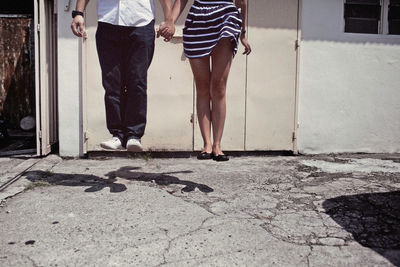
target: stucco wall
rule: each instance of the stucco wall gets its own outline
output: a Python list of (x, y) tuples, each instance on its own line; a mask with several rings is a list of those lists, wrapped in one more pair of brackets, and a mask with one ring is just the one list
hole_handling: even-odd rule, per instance
[(301, 153), (373, 152), (400, 152), (400, 75), (400, 36), (357, 34), (344, 33), (343, 10), (343, 0), (303, 0), (301, 25), (302, 33), (300, 56), (299, 111), (298, 148)]

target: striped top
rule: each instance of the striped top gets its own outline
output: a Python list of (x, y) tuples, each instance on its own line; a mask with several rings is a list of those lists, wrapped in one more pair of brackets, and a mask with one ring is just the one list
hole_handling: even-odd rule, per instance
[(213, 49), (221, 38), (230, 38), (232, 45), (232, 50), (234, 56), (236, 54), (238, 45), (238, 39), (241, 32), (242, 18), (240, 13), (236, 6), (233, 4), (233, 0), (222, 0), (218, 1), (212, 0), (195, 0), (188, 14), (183, 31), (183, 42), (185, 55), (189, 58), (197, 58), (210, 55)]

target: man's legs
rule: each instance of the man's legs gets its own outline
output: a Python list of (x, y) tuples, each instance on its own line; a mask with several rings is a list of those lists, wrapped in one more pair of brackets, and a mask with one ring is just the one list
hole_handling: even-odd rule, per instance
[(147, 72), (153, 57), (154, 51), (154, 42), (155, 38), (154, 21), (145, 26), (131, 29), (127, 37), (126, 64), (124, 69), (126, 70), (125, 76), (126, 84), (125, 100), (123, 120), (125, 140), (127, 140), (131, 138), (140, 139), (144, 134), (146, 124), (147, 102)]
[(123, 129), (123, 122), (121, 116), (121, 95), (123, 87), (123, 79), (121, 67), (122, 67), (122, 60), (123, 56), (122, 45), (120, 38), (120, 27), (104, 23), (99, 23), (96, 34), (96, 43), (99, 60), (102, 72), (102, 83), (105, 90), (105, 102), (107, 127), (110, 133), (115, 137), (118, 137), (122, 143), (124, 138)]

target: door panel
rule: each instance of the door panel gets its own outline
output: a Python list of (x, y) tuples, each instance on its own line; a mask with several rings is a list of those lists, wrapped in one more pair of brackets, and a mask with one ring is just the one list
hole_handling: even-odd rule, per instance
[[(183, 47), (182, 30), (185, 18), (183, 14), (187, 14), (188, 6), (176, 24), (176, 34), (172, 41), (168, 43), (163, 41), (161, 37), (156, 40), (156, 45), (153, 60), (148, 73), (148, 112), (146, 133), (142, 140), (145, 150), (189, 151), (193, 149), (193, 126), (191, 119), (193, 112), (193, 79), (189, 61), (183, 54)], [(156, 8), (156, 28), (163, 19), (164, 15), (159, 1), (154, 1)]]
[(193, 125), (191, 121), (191, 117), (193, 112), (193, 80), (191, 71), (188, 60), (182, 56), (182, 38), (176, 38), (170, 43), (166, 43), (160, 38), (156, 40), (156, 48), (151, 66), (148, 75), (148, 112), (146, 133), (142, 140), (145, 150), (172, 150), (185, 151), (192, 150), (193, 134)]
[(293, 150), (292, 135), (294, 131), (295, 120), (296, 86), (296, 62), (297, 52), (295, 48), (298, 29), (297, 23), (298, 13), (298, 2), (291, 0), (249, 1), (248, 38), (254, 52), (248, 58), (248, 76), (246, 124), (246, 150)]

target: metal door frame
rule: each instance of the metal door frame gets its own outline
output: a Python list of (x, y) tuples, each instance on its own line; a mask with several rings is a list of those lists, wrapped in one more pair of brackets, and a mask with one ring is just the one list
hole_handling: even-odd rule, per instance
[(49, 154), (52, 150), (52, 146), (58, 141), (57, 104), (57, 59), (56, 55), (57, 49), (57, 42), (56, 25), (54, 25), (56, 20), (53, 16), (57, 10), (56, 5), (56, 1), (46, 0), (34, 0), (34, 18), (35, 36), (34, 40), (35, 46), (35, 88), (36, 110), (36, 131), (37, 155), (42, 156)]

